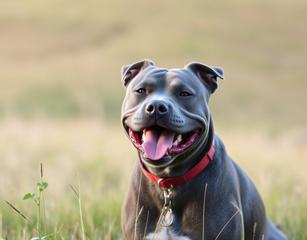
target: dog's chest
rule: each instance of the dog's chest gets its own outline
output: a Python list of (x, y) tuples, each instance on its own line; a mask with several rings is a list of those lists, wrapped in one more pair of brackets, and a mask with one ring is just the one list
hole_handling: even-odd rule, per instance
[(178, 235), (169, 228), (166, 227), (162, 227), (160, 231), (156, 233), (152, 233), (148, 234), (145, 238), (145, 240), (154, 240), (152, 239), (159, 240), (191, 240), (191, 239), (185, 236), (180, 236)]

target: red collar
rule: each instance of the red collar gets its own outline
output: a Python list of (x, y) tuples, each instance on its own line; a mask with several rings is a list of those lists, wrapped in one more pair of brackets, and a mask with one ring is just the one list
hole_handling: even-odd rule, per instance
[(181, 185), (185, 183), (191, 179), (196, 176), (203, 170), (204, 170), (213, 159), (215, 152), (215, 148), (214, 139), (209, 150), (201, 160), (192, 168), (183, 175), (181, 176), (176, 177), (162, 178), (149, 172), (150, 171), (146, 170), (141, 161), (140, 159), (139, 161), (139, 165), (144, 175), (152, 182), (159, 185), (160, 188), (163, 189), (171, 188), (172, 186)]

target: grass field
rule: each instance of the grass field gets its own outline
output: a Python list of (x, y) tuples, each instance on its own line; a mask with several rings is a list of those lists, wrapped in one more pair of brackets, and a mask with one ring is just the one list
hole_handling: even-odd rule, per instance
[[(44, 192), (46, 232), (55, 234), (49, 239), (82, 239), (78, 202), (70, 186), (78, 188), (82, 202), (82, 212), (87, 239), (121, 239), (120, 228), (120, 210), (130, 174), (136, 155), (120, 127), (120, 104), (124, 94), (119, 71), (122, 65), (145, 58), (152, 58), (158, 66), (179, 67), (191, 61), (198, 61), (224, 67), (226, 77), (211, 100), (211, 109), (214, 115), (215, 128), (224, 141), (231, 156), (245, 169), (255, 182), (264, 200), (268, 214), (277, 223), (281, 224), (290, 239), (307, 239), (307, 114), (305, 107), (307, 100), (307, 86), (305, 69), (307, 64), (307, 31), (305, 27), (307, 5), (303, 0), (289, 1), (283, 0), (261, 1), (257, 0), (245, 1), (239, 0), (208, 2), (197, 0), (181, 2), (175, 1), (117, 1), (45, 0), (11, 1), (5, 0), (0, 2), (0, 206), (0, 239), (29, 239), (35, 236), (36, 208), (34, 202), (21, 200), (25, 193), (35, 191), (37, 183), (40, 179), (40, 162), (44, 168), (44, 180), (50, 184)], [(7, 205), (4, 200), (13, 204), (32, 220), (32, 224), (26, 221)]]

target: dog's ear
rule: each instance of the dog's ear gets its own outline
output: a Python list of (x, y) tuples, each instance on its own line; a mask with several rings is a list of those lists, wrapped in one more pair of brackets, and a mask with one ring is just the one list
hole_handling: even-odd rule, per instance
[(146, 59), (129, 65), (124, 65), (121, 69), (121, 77), (125, 87), (126, 86), (127, 86), (130, 81), (142, 70), (149, 66), (154, 66), (154, 62)]
[(190, 63), (184, 67), (189, 69), (199, 78), (200, 78), (209, 89), (212, 94), (216, 89), (217, 87), (217, 78), (224, 79), (224, 73), (223, 68), (214, 66), (209, 66), (201, 63), (196, 62)]

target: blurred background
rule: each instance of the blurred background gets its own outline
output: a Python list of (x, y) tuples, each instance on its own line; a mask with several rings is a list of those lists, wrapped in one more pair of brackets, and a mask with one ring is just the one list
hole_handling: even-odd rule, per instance
[(230, 154), (255, 182), (264, 200), (269, 216), (276, 222), (282, 224), (290, 239), (307, 239), (307, 158), (307, 85), (306, 78), (307, 56), (307, 2), (302, 0), (289, 1), (281, 0), (180, 1), (126, 1), (36, 0), (18, 1), (1, 0), (0, 5), (0, 210), (1, 235), (5, 239), (29, 239), (34, 233), (33, 228), (10, 209), (2, 200), (8, 200), (29, 216), (35, 216), (33, 203), (21, 200), (24, 193), (34, 191), (40, 174), (39, 165), (43, 163), (45, 179), (49, 184), (46, 194), (47, 224), (49, 229), (60, 229), (56, 239), (81, 239), (77, 204), (69, 185), (78, 186), (82, 197), (87, 238), (92, 239), (120, 239), (120, 209), (132, 167), (137, 155), (121, 128), (120, 117), (120, 107), (125, 91), (120, 79), (120, 66), (146, 58), (152, 59), (158, 66), (170, 68), (181, 67), (192, 60), (224, 67), (226, 79), (220, 81), (219, 88), (211, 98), (210, 104), (216, 130), (223, 140)]

